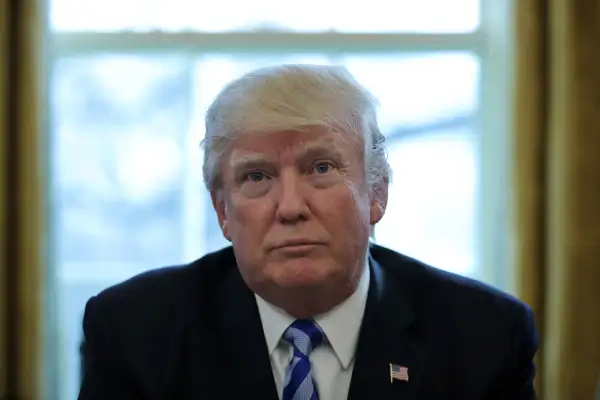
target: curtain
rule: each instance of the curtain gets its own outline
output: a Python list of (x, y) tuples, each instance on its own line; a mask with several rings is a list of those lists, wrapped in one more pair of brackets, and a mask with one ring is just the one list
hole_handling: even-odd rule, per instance
[(42, 368), (43, 310), (42, 300), (44, 283), (42, 263), (43, 256), (42, 195), (40, 173), (42, 165), (40, 134), (43, 109), (41, 47), (44, 34), (44, 17), (41, 5), (34, 0), (0, 0), (0, 258), (0, 399), (41, 399)]
[(596, 0), (520, 0), (515, 2), (516, 22), (516, 63), (514, 153), (515, 206), (517, 271), (519, 295), (534, 308), (541, 337), (541, 345), (538, 357), (538, 377), (536, 382), (541, 399), (554, 400), (592, 399), (600, 376), (600, 2)]

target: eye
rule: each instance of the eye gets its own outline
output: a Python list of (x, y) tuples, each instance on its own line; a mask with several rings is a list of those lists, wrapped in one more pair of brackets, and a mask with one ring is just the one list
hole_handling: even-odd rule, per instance
[(248, 180), (254, 182), (260, 182), (266, 178), (265, 174), (264, 174), (261, 172), (253, 172), (246, 175), (246, 180)]
[(325, 162), (321, 162), (314, 165), (314, 171), (319, 174), (324, 174), (328, 172), (329, 172), (332, 167), (333, 166), (329, 163)]

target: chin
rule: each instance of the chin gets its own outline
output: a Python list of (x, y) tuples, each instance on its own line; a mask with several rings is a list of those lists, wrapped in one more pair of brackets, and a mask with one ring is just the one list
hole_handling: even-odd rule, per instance
[(281, 288), (290, 289), (301, 289), (314, 288), (318, 287), (322, 285), (324, 281), (323, 279), (315, 279), (315, 277), (281, 277), (273, 282)]
[(293, 289), (292, 288), (314, 287), (323, 284), (332, 275), (331, 266), (323, 263), (317, 263), (313, 260), (307, 260), (298, 259), (294, 260), (289, 260), (279, 265), (274, 266), (274, 283), (281, 287)]

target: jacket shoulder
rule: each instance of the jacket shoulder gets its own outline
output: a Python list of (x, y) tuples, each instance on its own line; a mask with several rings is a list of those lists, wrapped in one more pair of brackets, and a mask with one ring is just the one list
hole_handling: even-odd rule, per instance
[(452, 315), (457, 316), (461, 315), (470, 316), (480, 313), (490, 316), (489, 312), (499, 317), (514, 318), (515, 314), (531, 314), (531, 309), (526, 304), (512, 295), (480, 281), (436, 268), (420, 261), (380, 246), (372, 246), (371, 251), (374, 259), (381, 264), (384, 269), (396, 277), (398, 281), (403, 283), (403, 287), (410, 295), (416, 305), (434, 307), (447, 311), (453, 311)]
[(93, 302), (99, 307), (128, 318), (134, 315), (142, 316), (146, 309), (149, 316), (159, 314), (161, 310), (174, 311), (193, 297), (202, 297), (207, 295), (215, 288), (226, 273), (236, 267), (235, 258), (230, 247), (210, 253), (197, 260), (187, 264), (170, 266), (153, 269), (135, 276), (127, 280), (107, 288), (92, 298), (88, 304)]
[(198, 341), (211, 342), (210, 318), (213, 314), (211, 293), (225, 280), (224, 275), (236, 269), (232, 249), (224, 249), (186, 265), (166, 267), (149, 271), (106, 289), (88, 301), (83, 319), (83, 340), (81, 344), (82, 368), (84, 398), (94, 398), (102, 392), (104, 398), (123, 397), (115, 393), (128, 393), (127, 398), (153, 397), (158, 393), (166, 393), (158, 396), (164, 398), (177, 378), (177, 366), (185, 357), (181, 350), (181, 342), (191, 326), (197, 327)]

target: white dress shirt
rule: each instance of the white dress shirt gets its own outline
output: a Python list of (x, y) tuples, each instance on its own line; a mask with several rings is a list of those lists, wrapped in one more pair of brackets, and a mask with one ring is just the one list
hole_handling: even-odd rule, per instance
[[(327, 313), (313, 317), (326, 335), (325, 341), (310, 354), (312, 374), (316, 382), (320, 400), (346, 400), (348, 395), (358, 338), (367, 298), (370, 278), (368, 262), (356, 290), (350, 297)], [(281, 338), (283, 333), (295, 319), (284, 311), (267, 302), (259, 296), (255, 295), (266, 340), (270, 357), (272, 369), (279, 397), (282, 398), (283, 384), (287, 368), (293, 354), (293, 347)]]

